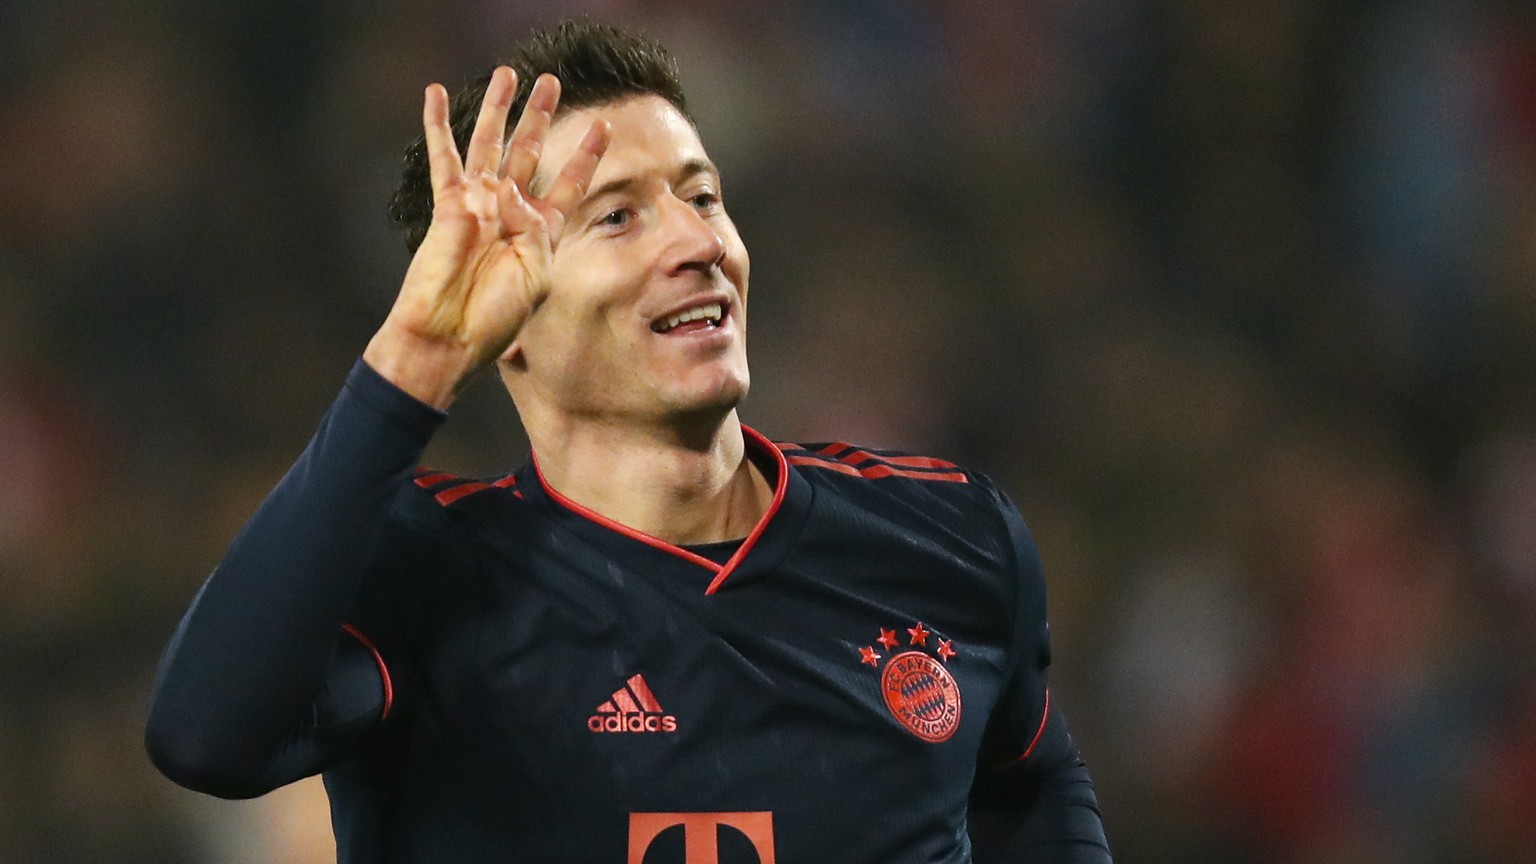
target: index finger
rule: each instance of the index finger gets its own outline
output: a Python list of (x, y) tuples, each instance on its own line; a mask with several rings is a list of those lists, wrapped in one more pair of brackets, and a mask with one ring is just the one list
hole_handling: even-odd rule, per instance
[(424, 95), (423, 116), (424, 137), (434, 201), (439, 196), (443, 188), (460, 177), (464, 171), (449, 124), (447, 91), (439, 84), (433, 83), (427, 87)]

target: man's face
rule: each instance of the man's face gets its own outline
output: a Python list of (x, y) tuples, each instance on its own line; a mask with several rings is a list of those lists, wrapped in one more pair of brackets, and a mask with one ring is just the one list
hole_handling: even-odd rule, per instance
[(611, 143), (596, 170), (585, 199), (572, 211), (555, 248), (550, 295), (524, 325), (503, 368), (521, 410), (544, 409), (575, 419), (653, 422), (730, 410), (747, 393), (749, 378), (744, 345), (749, 263), (747, 252), (722, 203), (720, 179), (691, 123), (661, 97), (643, 96), (564, 114), (550, 127), (534, 186), (547, 186), (595, 119), (611, 123)]

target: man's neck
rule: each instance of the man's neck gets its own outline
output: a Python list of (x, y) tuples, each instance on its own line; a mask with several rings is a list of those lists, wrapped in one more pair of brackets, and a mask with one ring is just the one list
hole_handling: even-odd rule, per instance
[(586, 423), (571, 423), (551, 434), (528, 429), (540, 470), (546, 482), (561, 495), (617, 523), (677, 545), (726, 541), (747, 536), (769, 506), (774, 491), (766, 476), (746, 457), (744, 436), (734, 411), (711, 428), (686, 434), (676, 429), (653, 429)]

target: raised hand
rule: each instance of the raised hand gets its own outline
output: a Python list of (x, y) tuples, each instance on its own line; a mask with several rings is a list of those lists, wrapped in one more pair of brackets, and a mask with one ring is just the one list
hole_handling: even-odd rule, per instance
[(424, 96), (423, 121), (434, 201), (433, 220), (408, 269), (395, 305), (362, 356), (374, 369), (413, 396), (439, 408), (446, 408), (464, 381), (507, 349), (528, 317), (548, 294), (552, 256), (569, 212), (580, 202), (609, 143), (608, 124), (594, 121), (543, 196), (535, 198), (528, 190), (559, 100), (559, 81), (547, 73), (536, 81), (510, 140), (502, 141), (516, 87), (516, 75), (508, 66), (495, 69), (462, 162), (451, 134), (447, 92), (438, 84), (429, 85)]

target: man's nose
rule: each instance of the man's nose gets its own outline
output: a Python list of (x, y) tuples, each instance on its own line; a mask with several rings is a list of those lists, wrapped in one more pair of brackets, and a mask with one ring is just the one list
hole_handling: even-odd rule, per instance
[(669, 274), (675, 274), (687, 269), (694, 269), (707, 272), (720, 265), (725, 255), (725, 241), (706, 218), (688, 201), (668, 195), (662, 207), (662, 222), (669, 241), (666, 256), (666, 268)]

